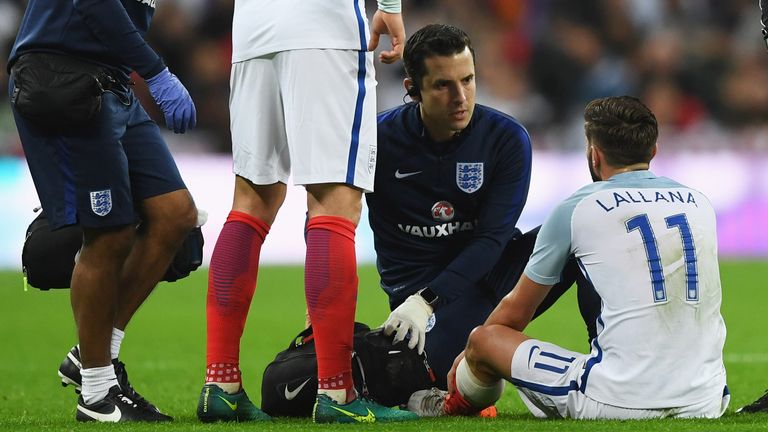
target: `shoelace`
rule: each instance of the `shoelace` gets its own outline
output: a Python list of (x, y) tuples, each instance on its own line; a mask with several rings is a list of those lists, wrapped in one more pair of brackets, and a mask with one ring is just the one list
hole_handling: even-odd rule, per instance
[(156, 410), (154, 406), (137, 392), (133, 388), (129, 383), (127, 370), (125, 369), (125, 365), (122, 361), (118, 361), (115, 367), (116, 374), (118, 378), (118, 383), (124, 395), (130, 398), (137, 405), (150, 408)]

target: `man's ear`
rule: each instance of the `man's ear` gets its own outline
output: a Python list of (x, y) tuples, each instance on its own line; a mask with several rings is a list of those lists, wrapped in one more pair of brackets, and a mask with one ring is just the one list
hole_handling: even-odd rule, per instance
[(597, 146), (591, 144), (591, 163), (594, 169), (599, 171), (604, 159), (602, 152)]
[(590, 169), (593, 181), (599, 181), (604, 180), (601, 173), (605, 160), (603, 152), (595, 145), (591, 145), (590, 161), (591, 165)]
[(420, 90), (415, 82), (410, 77), (406, 77), (403, 82), (404, 87), (406, 91), (406, 94), (410, 97), (412, 101), (417, 102), (421, 102)]

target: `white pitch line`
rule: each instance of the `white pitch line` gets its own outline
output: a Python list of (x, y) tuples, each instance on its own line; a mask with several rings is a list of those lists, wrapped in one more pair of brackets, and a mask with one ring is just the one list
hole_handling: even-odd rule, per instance
[(724, 362), (727, 363), (768, 363), (768, 353), (725, 353), (724, 356)]

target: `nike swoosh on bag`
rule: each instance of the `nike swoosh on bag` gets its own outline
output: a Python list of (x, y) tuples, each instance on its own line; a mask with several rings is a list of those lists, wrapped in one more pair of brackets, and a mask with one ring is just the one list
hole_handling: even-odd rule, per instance
[(284, 395), (286, 400), (293, 400), (307, 383), (312, 379), (310, 377), (293, 390), (289, 392), (288, 385), (286, 385), (284, 391)]
[(121, 418), (122, 414), (119, 407), (115, 406), (113, 411), (108, 414), (101, 413), (94, 411), (88, 409), (79, 405), (78, 405), (77, 409), (90, 417), (99, 421), (106, 422), (119, 422)]
[(395, 173), (395, 178), (400, 179), (406, 178), (415, 175), (419, 174), (423, 171), (418, 171), (402, 173), (401, 173), (398, 168)]

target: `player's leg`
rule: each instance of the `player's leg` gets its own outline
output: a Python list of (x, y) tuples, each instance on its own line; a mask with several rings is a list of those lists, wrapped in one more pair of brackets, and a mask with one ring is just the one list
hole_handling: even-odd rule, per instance
[(305, 269), (305, 291), (308, 310), (314, 331), (318, 366), (318, 396), (313, 415), (315, 422), (391, 421), (412, 418), (413, 414), (385, 408), (356, 397), (351, 374), (352, 341), (358, 282), (355, 253), (355, 232), (362, 206), (362, 192), (372, 190), (375, 165), (376, 139), (375, 110), (375, 85), (372, 54), (366, 51), (336, 50), (298, 50), (277, 53), (276, 60), (285, 107), (287, 136), (290, 149), (292, 171), (295, 183), (307, 186), (309, 212), (305, 234), (307, 249)]
[(351, 369), (352, 340), (358, 284), (355, 250), (355, 231), (360, 215), (362, 194), (360, 190), (344, 185), (335, 184), (331, 185), (307, 185), (309, 211), (306, 232), (307, 249), (305, 267), (305, 291), (308, 310), (315, 336), (318, 367), (318, 393), (329, 395), (340, 403), (347, 403), (355, 398)]
[(134, 233), (131, 226), (99, 229), (93, 228), (84, 228), (84, 241), (72, 276), (71, 301), (78, 329), (78, 339), (81, 345), (80, 358), (83, 368), (111, 366), (111, 359), (109, 347), (114, 320), (117, 310), (118, 287), (119, 275), (130, 250)]
[(354, 322), (358, 285), (357, 269), (355, 253), (355, 229), (360, 216), (362, 192), (356, 188), (339, 184), (307, 184), (309, 213), (306, 228), (305, 294), (309, 314), (313, 328), (318, 368), (318, 397), (313, 412), (314, 422), (380, 422), (410, 420), (418, 418), (410, 412), (390, 409), (358, 397), (354, 388), (351, 364)]
[(201, 392), (197, 412), (198, 418), (205, 422), (224, 420), (246, 421), (268, 419), (266, 415), (253, 405), (242, 387), (242, 374), (239, 362), (240, 342), (256, 285), (261, 248), (286, 194), (286, 187), (290, 166), (283, 116), (282, 98), (279, 91), (273, 64), (273, 55), (233, 64), (231, 75), (230, 115), (233, 146), (235, 185), (232, 209), (217, 239), (210, 264), (206, 310), (207, 321), (206, 382)]

